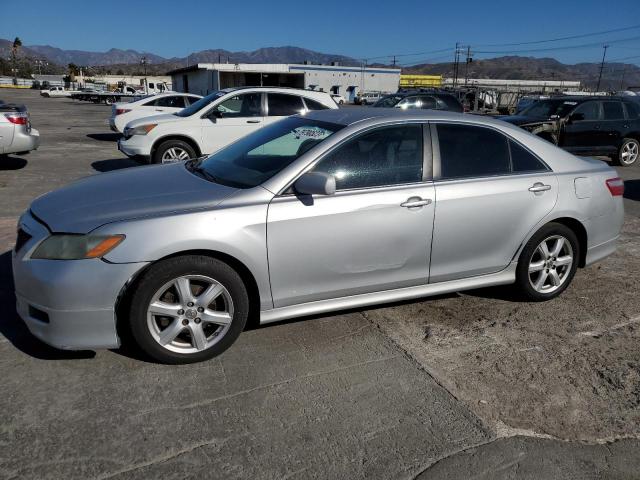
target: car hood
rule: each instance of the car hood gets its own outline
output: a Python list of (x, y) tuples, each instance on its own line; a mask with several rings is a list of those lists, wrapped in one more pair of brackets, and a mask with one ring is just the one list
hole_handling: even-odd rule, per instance
[(135, 127), (151, 123), (158, 123), (156, 124), (175, 122), (183, 119), (170, 113), (168, 114), (163, 114), (147, 116), (137, 119), (131, 121), (127, 123), (127, 127)]
[(47, 225), (52, 232), (86, 233), (102, 225), (113, 222), (138, 218), (163, 215), (175, 212), (212, 208), (219, 204), (222, 200), (238, 190), (211, 182), (193, 174), (186, 169), (184, 163), (173, 164), (130, 168), (110, 173), (98, 174), (82, 179), (63, 188), (48, 193), (36, 199), (31, 206), (32, 213)]
[(502, 116), (494, 117), (500, 120), (516, 125), (522, 125), (532, 123), (537, 123), (549, 121), (549, 119), (542, 117), (534, 117), (518, 115), (510, 115), (508, 116)]

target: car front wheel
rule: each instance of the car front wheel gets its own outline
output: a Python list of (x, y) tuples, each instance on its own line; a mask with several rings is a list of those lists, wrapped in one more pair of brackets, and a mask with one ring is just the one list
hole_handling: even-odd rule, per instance
[(516, 286), (524, 298), (531, 301), (543, 301), (552, 299), (559, 295), (567, 288), (574, 276), (578, 265), (579, 253), (579, 245), (576, 236), (573, 231), (566, 226), (558, 223), (550, 223), (539, 230), (526, 244), (520, 256), (516, 273)]
[(129, 323), (132, 337), (143, 352), (159, 362), (170, 364), (182, 364), (203, 361), (218, 355), (230, 347), (243, 330), (247, 320), (249, 303), (247, 291), (241, 278), (232, 267), (216, 259), (204, 256), (185, 256), (164, 260), (150, 267), (141, 277), (131, 296)]
[(193, 147), (189, 144), (181, 140), (169, 140), (160, 144), (156, 150), (152, 158), (153, 163), (173, 163), (190, 159), (196, 158), (196, 153)]

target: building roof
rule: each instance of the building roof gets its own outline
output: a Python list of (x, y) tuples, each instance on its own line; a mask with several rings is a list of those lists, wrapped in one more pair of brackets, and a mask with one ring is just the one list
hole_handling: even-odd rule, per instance
[[(286, 63), (278, 64), (258, 64), (240, 63), (236, 64), (228, 63), (198, 63), (193, 65), (177, 69), (167, 72), (167, 75), (174, 75), (203, 70), (233, 71), (244, 72), (286, 73), (292, 70), (341, 71), (361, 72), (364, 68), (357, 66), (327, 65)], [(383, 73), (400, 74), (400, 69), (377, 67), (365, 67), (364, 71), (368, 73)]]

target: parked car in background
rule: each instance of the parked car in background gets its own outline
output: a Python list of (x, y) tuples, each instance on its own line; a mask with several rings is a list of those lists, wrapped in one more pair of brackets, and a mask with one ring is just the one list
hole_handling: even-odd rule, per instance
[(517, 115), (498, 117), (502, 120), (519, 126), (575, 154), (609, 156), (617, 166), (630, 166), (637, 162), (640, 151), (640, 104), (629, 97), (597, 96), (566, 96), (537, 101)]
[(32, 128), (28, 111), (24, 105), (8, 104), (0, 101), (0, 155), (4, 155), (16, 153), (21, 154), (27, 153), (38, 148), (40, 140), (39, 132), (36, 129)]
[(124, 129), (124, 138), (120, 139), (118, 146), (121, 151), (131, 157), (141, 157), (154, 163), (169, 163), (198, 157), (215, 151), (254, 131), (285, 117), (298, 113), (326, 109), (337, 109), (338, 107), (328, 93), (315, 91), (278, 87), (243, 87), (226, 89), (212, 93), (179, 112), (149, 117), (131, 121)]
[(342, 95), (338, 94), (331, 94), (331, 96), (335, 102), (339, 105), (346, 103), (346, 100)]
[(374, 104), (373, 107), (384, 108), (419, 109), (445, 110), (462, 113), (464, 108), (457, 98), (450, 94), (444, 92), (434, 91), (432, 92), (407, 92), (392, 94), (383, 97)]
[(40, 95), (44, 97), (70, 97), (72, 92), (64, 89), (64, 87), (58, 86), (51, 87), (41, 90), (40, 91)]
[(173, 113), (177, 112), (201, 99), (201, 95), (178, 93), (164, 93), (166, 94), (151, 95), (135, 101), (112, 104), (111, 115), (109, 122), (111, 130), (122, 133), (126, 124), (132, 120), (162, 113)]
[[(598, 160), (578, 158), (510, 124), (485, 117), (430, 110), (372, 109), (333, 109), (304, 113), (272, 123), (203, 159), (92, 176), (37, 198), (19, 220), (18, 236), (12, 261), (18, 312), (35, 336), (56, 347), (70, 349), (117, 348), (125, 330), (148, 356), (165, 363), (188, 363), (208, 359), (226, 350), (242, 332), (250, 315), (265, 323), (296, 317), (496, 285), (514, 284), (524, 299), (541, 302), (559, 296), (569, 285), (578, 269), (613, 254), (623, 221), (623, 183), (612, 168)], [(234, 112), (255, 94), (266, 109), (291, 107), (293, 100), (276, 97), (281, 91), (240, 89), (209, 101), (215, 112)], [(303, 99), (303, 92), (286, 91)]]
[(516, 104), (514, 115), (519, 113), (533, 104), (539, 100), (551, 98), (549, 96), (537, 95), (527, 95), (520, 98)]
[(378, 101), (384, 94), (380, 92), (361, 92), (354, 98), (354, 103), (360, 105), (372, 105)]

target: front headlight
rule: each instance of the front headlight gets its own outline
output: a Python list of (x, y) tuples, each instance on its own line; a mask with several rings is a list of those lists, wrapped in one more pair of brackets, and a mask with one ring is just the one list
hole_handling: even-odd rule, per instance
[(124, 133), (126, 137), (130, 137), (136, 135), (146, 135), (158, 125), (156, 124), (147, 124), (134, 127), (129, 127), (125, 128), (125, 132)]
[(84, 235), (62, 234), (54, 234), (42, 242), (36, 249), (30, 258), (37, 259), (66, 260), (88, 259), (102, 257), (124, 240), (125, 235)]

